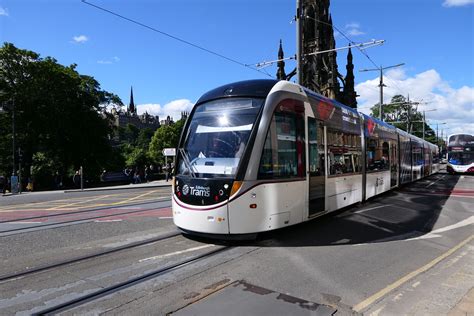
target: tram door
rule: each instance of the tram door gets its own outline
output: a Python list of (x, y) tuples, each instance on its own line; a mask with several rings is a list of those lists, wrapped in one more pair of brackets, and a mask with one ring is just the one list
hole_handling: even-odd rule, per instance
[(390, 164), (391, 176), (390, 187), (392, 188), (398, 185), (398, 159), (397, 142), (393, 141), (391, 141)]
[(308, 172), (309, 178), (309, 218), (325, 210), (325, 172), (324, 149), (324, 138), (323, 125), (314, 118), (308, 117), (308, 141), (309, 163), (309, 168)]

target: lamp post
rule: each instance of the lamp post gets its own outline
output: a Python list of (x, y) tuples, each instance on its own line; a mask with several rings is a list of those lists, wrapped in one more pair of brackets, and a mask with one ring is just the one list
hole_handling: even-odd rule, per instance
[(383, 82), (383, 70), (398, 67), (403, 65), (406, 63), (400, 63), (400, 64), (384, 67), (380, 66), (379, 68), (369, 69), (364, 69), (360, 70), (360, 72), (377, 71), (381, 72), (380, 73), (380, 84), (379, 82), (380, 91), (379, 118), (382, 122), (383, 120), (383, 87), (386, 87)]
[(423, 140), (425, 140), (425, 127), (426, 121), (425, 112), (436, 111), (438, 110), (436, 109), (433, 109), (429, 110), (423, 110)]
[(448, 123), (445, 122), (441, 122), (443, 123), (435, 123), (436, 125), (436, 144), (438, 147), (439, 149), (439, 142), (438, 133), (439, 125), (443, 125)]

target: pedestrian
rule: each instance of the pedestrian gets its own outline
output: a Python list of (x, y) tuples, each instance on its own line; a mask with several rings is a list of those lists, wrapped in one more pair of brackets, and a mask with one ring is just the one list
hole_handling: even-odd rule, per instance
[(5, 194), (6, 188), (6, 182), (7, 182), (6, 178), (2, 175), (0, 175), (0, 189), (2, 192), (2, 194)]
[(145, 182), (149, 183), (147, 182), (149, 182), (150, 170), (148, 166), (145, 166), (144, 173), (144, 178)]
[(28, 181), (26, 189), (28, 190), (26, 191), (32, 192), (33, 190), (33, 181), (31, 177), (28, 177)]
[(138, 168), (136, 168), (134, 175), (134, 184), (138, 184), (141, 183), (140, 173)]
[(171, 170), (171, 166), (169, 162), (165, 167), (166, 173), (166, 183), (169, 179)]
[(73, 177), (73, 181), (74, 185), (76, 188), (80, 188), (81, 177), (80, 174), (79, 170), (77, 170), (74, 175)]

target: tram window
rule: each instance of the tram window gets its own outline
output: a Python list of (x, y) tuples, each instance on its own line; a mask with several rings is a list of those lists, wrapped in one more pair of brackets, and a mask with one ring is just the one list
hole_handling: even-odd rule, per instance
[(259, 177), (264, 179), (273, 178), (304, 177), (305, 173), (304, 148), (304, 134), (303, 117), (295, 113), (280, 112), (276, 112), (273, 117), (268, 131), (263, 150), (259, 168)]
[(419, 166), (424, 164), (423, 149), (424, 148), (420, 147), (413, 146), (412, 149), (412, 154), (413, 158), (412, 159), (413, 163), (415, 166)]
[(328, 148), (329, 170), (329, 175), (335, 175), (355, 173), (359, 173), (361, 170), (361, 158), (360, 160), (361, 152), (360, 138), (358, 135), (345, 133), (338, 131), (334, 131), (328, 130), (327, 134), (328, 136)]
[(432, 159), (433, 163), (439, 163), (439, 155), (434, 148), (433, 150), (432, 148)]
[(383, 139), (371, 138), (367, 138), (367, 152), (366, 156), (367, 164), (367, 171), (377, 171), (388, 170), (390, 169), (389, 152), (389, 143)]

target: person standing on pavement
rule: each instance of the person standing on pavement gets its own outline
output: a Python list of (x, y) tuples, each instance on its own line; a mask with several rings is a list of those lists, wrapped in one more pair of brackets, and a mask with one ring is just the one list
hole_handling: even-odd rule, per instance
[(74, 175), (73, 177), (73, 181), (74, 185), (76, 188), (80, 188), (80, 184), (81, 180), (80, 172), (77, 170)]
[(2, 194), (5, 194), (6, 190), (6, 178), (2, 175), (0, 175), (0, 189), (2, 192)]

